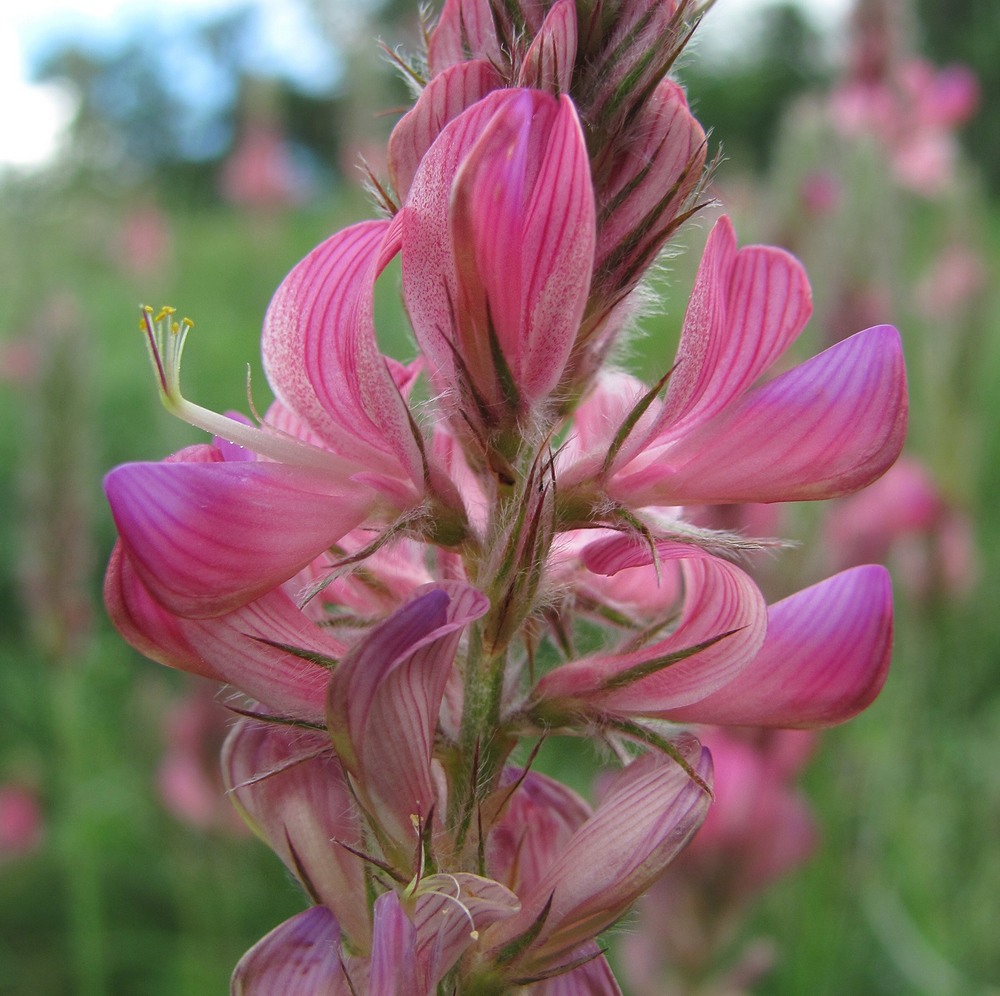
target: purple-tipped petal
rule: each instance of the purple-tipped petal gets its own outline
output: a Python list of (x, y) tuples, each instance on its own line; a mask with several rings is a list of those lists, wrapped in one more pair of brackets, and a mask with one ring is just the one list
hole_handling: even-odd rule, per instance
[(646, 504), (764, 502), (820, 499), (848, 494), (874, 481), (894, 462), (901, 449), (906, 428), (907, 400), (902, 350), (898, 332), (890, 326), (879, 326), (860, 332), (740, 398), (724, 412), (670, 444), (650, 447), (613, 478), (610, 491), (635, 506)]
[(374, 282), (395, 251), (396, 228), (386, 220), (351, 225), (321, 244), (292, 269), (272, 298), (264, 321), (262, 348), (265, 371), (278, 398), (316, 432), (328, 448), (366, 469), (405, 478), (421, 486), (424, 470), (405, 404), (376, 344), (372, 314)]
[(886, 680), (891, 657), (893, 615), (891, 585), (888, 573), (882, 566), (868, 565), (846, 571), (778, 602), (770, 608), (767, 638), (759, 654), (737, 678), (702, 700), (669, 712), (667, 717), (678, 722), (785, 727), (823, 727), (847, 721), (872, 703)]
[[(661, 542), (656, 544), (656, 555), (666, 570), (676, 569), (673, 562), (679, 561), (684, 583), (684, 600), (681, 618), (669, 636), (637, 650), (624, 653), (604, 653), (566, 663), (545, 675), (536, 686), (536, 698), (544, 705), (546, 699), (573, 703), (575, 708), (585, 705), (600, 711), (653, 716), (664, 715), (682, 705), (705, 698), (707, 693), (732, 680), (751, 661), (763, 642), (766, 624), (766, 607), (760, 590), (748, 575), (734, 565), (689, 545)], [(597, 573), (610, 574), (652, 562), (652, 551), (645, 545), (621, 536), (595, 543), (583, 553), (586, 565)], [(628, 672), (720, 637), (717, 641), (695, 653), (629, 683), (622, 680)]]
[(128, 558), (152, 595), (168, 610), (188, 617), (208, 617), (231, 611), (285, 581), (366, 518), (371, 504), (371, 492), (316, 471), (269, 462), (200, 462), (168, 461), (120, 465), (107, 475), (104, 486)]
[(228, 790), (237, 808), (317, 901), (323, 903), (334, 913), (341, 928), (355, 946), (367, 949), (371, 936), (363, 861), (343, 845), (357, 849), (363, 846), (359, 814), (343, 772), (326, 735), (274, 724), (243, 720), (229, 734), (222, 750), (222, 767)]
[(254, 945), (241, 959), (234, 971), (231, 982), (231, 996), (316, 996), (320, 992), (326, 996), (353, 996), (353, 991), (343, 969), (338, 925), (332, 913), (323, 906), (315, 906), (282, 923)]
[(488, 601), (479, 591), (458, 583), (441, 582), (418, 589), (412, 598), (366, 637), (335, 669), (328, 689), (327, 718), (330, 735), (343, 762), (354, 777), (361, 800), (400, 849), (399, 860), (411, 862), (416, 839), (413, 818), (426, 821), (437, 799), (430, 764), (439, 709), (464, 627), (487, 611)]

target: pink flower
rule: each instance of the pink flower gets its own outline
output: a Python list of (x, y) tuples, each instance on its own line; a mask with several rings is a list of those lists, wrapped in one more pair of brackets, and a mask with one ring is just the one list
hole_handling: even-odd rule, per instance
[(404, 295), (416, 337), (428, 362), (432, 382), (482, 437), (509, 430), (532, 414), (558, 384), (574, 343), (587, 299), (595, 236), (593, 192), (583, 134), (572, 102), (533, 91), (508, 89), (486, 97), (447, 126), (423, 158), (401, 216)]
[(44, 827), (43, 815), (35, 792), (26, 786), (11, 782), (0, 784), (0, 863), (26, 855), (37, 849), (41, 843)]
[(640, 418), (642, 396), (637, 391), (624, 398), (598, 390), (576, 413), (575, 421), (586, 449), (576, 451), (561, 475), (564, 503), (614, 501), (631, 506), (783, 501), (833, 497), (862, 488), (882, 474), (898, 456), (905, 431), (907, 404), (902, 352), (898, 332), (887, 325), (868, 329), (761, 385), (753, 384), (780, 358), (801, 331), (811, 311), (809, 287), (800, 263), (780, 250), (755, 245), (738, 251), (731, 223), (723, 217), (709, 237), (685, 320), (680, 344), (664, 402), (653, 402)]
[[(654, 547), (620, 537), (597, 542), (583, 552), (584, 563), (596, 573), (607, 574), (649, 565), (648, 585), (655, 589), (654, 553), (669, 590), (683, 591), (678, 620), (670, 635), (636, 648), (633, 642), (620, 651), (607, 651), (564, 663), (542, 677), (535, 687), (533, 711), (543, 723), (559, 726), (581, 715), (609, 719), (631, 716), (658, 717), (676, 722), (791, 727), (825, 726), (842, 722), (869, 705), (885, 682), (891, 654), (892, 600), (887, 571), (871, 565), (844, 572), (768, 607), (753, 581), (736, 566), (679, 543), (659, 542)], [(680, 570), (683, 587), (673, 579)]]

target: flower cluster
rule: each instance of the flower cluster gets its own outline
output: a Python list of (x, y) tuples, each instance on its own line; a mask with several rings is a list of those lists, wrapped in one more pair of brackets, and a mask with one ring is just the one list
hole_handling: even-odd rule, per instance
[[(180, 394), (180, 353), (192, 323), (145, 308), (141, 322), (167, 409), (214, 436), (161, 462), (123, 465), (105, 483), (120, 537), (106, 577), (106, 603), (121, 634), (150, 658), (225, 683), (244, 697), (223, 752), (223, 772), (236, 806), (297, 877), (313, 905), (263, 938), (235, 968), (234, 993), (504, 993), (526, 986), (538, 994), (619, 992), (596, 938), (653, 883), (700, 825), (711, 801), (712, 762), (688, 724), (818, 726), (844, 721), (872, 701), (887, 674), (891, 639), (891, 592), (882, 567), (858, 566), (771, 606), (737, 560), (750, 540), (693, 526), (684, 506), (811, 499), (847, 494), (873, 482), (897, 457), (905, 427), (906, 393), (899, 337), (888, 325), (867, 329), (798, 367), (771, 374), (810, 316), (810, 290), (800, 263), (778, 248), (739, 245), (728, 219), (713, 227), (691, 296), (677, 352), (658, 385), (643, 385), (609, 363), (615, 345), (642, 307), (642, 278), (673, 232), (704, 203), (705, 136), (669, 72), (701, 12), (693, 1), (448, 0), (428, 39), (426, 63), (408, 67), (420, 94), (389, 140), (390, 184), (378, 187), (387, 216), (341, 230), (299, 262), (276, 291), (263, 324), (263, 363), (276, 399), (258, 422), (201, 408)], [(554, 733), (603, 742), (619, 762), (596, 807), (534, 767), (531, 745)], [(381, 355), (374, 332), (374, 283), (396, 256), (419, 359), (407, 365)]]

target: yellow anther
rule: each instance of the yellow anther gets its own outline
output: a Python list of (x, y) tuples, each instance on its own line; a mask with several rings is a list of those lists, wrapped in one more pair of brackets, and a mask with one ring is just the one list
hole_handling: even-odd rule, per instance
[(172, 315), (176, 312), (175, 308), (168, 306), (163, 306), (155, 317), (154, 321), (158, 322), (162, 321), (166, 316)]

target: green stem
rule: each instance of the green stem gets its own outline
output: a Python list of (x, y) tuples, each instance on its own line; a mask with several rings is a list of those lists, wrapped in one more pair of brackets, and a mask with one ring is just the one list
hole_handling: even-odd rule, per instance
[(507, 655), (494, 656), (487, 652), (483, 637), (483, 625), (477, 625), (471, 628), (464, 675), (464, 704), (454, 782), (455, 790), (449, 822), (455, 829), (457, 848), (461, 850), (467, 837), (478, 803), (485, 793), (493, 788), (507, 754), (499, 738), (500, 708)]

